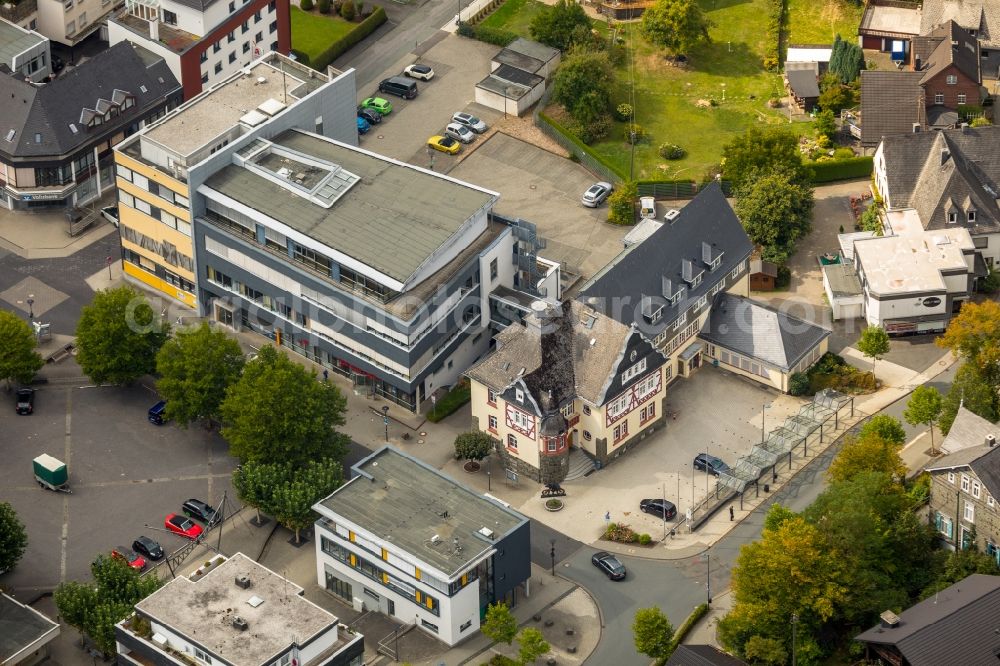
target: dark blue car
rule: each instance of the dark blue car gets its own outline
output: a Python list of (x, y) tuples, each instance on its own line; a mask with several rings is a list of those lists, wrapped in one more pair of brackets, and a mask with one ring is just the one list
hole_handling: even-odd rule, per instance
[(148, 410), (148, 420), (155, 425), (161, 425), (166, 421), (165, 413), (166, 401), (159, 401)]
[(370, 129), (371, 125), (366, 119), (359, 116), (356, 120), (357, 120), (357, 127), (358, 133), (362, 135), (367, 133)]

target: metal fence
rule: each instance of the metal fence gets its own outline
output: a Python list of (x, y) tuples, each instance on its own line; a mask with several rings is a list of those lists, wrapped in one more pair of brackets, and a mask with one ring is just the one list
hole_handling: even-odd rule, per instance
[(540, 116), (536, 116), (536, 125), (543, 133), (569, 152), (582, 164), (588, 169), (603, 179), (614, 184), (620, 183), (624, 180), (619, 174), (600, 162), (587, 151), (583, 149)]

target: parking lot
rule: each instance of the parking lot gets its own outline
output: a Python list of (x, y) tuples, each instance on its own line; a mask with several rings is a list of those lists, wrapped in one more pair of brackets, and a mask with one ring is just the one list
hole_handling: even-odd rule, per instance
[[(195, 426), (185, 431), (169, 424), (157, 428), (146, 420), (146, 411), (157, 399), (149, 389), (139, 384), (128, 387), (88, 387), (87, 382), (62, 379), (38, 387), (34, 416), (16, 416), (12, 404), (0, 410), (0, 428), (4, 433), (3, 464), (0, 468), (0, 500), (10, 502), (28, 529), (29, 547), (19, 565), (1, 581), (29, 598), (31, 593), (52, 590), (61, 580), (88, 579), (91, 560), (118, 545), (129, 546), (140, 533), (154, 538), (169, 552), (184, 544), (181, 537), (162, 531), (165, 515), (178, 511), (187, 498), (199, 498), (217, 506), (228, 490), (229, 513), (240, 505), (229, 482), (234, 465), (219, 434)], [(68, 464), (71, 494), (42, 490), (33, 478), (31, 459), (45, 452)]]

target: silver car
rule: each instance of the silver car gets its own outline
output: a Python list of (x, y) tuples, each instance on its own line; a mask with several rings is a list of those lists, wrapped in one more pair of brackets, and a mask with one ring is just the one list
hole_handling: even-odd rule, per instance
[(593, 185), (583, 194), (581, 202), (584, 206), (588, 207), (595, 208), (605, 201), (613, 190), (613, 186), (607, 182), (598, 182)]
[(481, 134), (487, 131), (488, 127), (486, 123), (476, 116), (463, 112), (458, 112), (454, 114), (453, 113), (452, 122), (461, 124), (474, 132)]
[(461, 124), (453, 122), (448, 124), (445, 130), (445, 135), (453, 138), (465, 144), (471, 143), (475, 138), (475, 134), (467, 127)]

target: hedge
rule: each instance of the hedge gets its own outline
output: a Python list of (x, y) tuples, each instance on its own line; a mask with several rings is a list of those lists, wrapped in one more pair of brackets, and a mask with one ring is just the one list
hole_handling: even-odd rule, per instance
[(674, 652), (697, 622), (701, 620), (709, 611), (709, 606), (706, 604), (700, 604), (694, 608), (692, 612), (685, 621), (675, 632), (670, 644), (669, 653), (664, 657), (654, 662), (656, 666), (663, 666), (670, 658)]
[(471, 400), (471, 387), (468, 379), (463, 379), (458, 383), (445, 395), (434, 404), (431, 410), (426, 415), (427, 420), (437, 423), (456, 411), (465, 404)]
[(371, 15), (358, 24), (352, 31), (342, 38), (334, 42), (317, 56), (314, 62), (303, 53), (296, 51), (296, 55), (299, 61), (322, 73), (333, 61), (372, 33), (387, 20), (385, 10), (381, 7), (376, 7)]
[(822, 183), (835, 181), (869, 177), (872, 173), (873, 167), (873, 158), (869, 156), (861, 156), (846, 159), (806, 163), (813, 172), (812, 183)]
[(782, 57), (781, 48), (782, 36), (787, 20), (787, 7), (786, 0), (767, 0), (767, 21), (766, 36), (767, 44), (763, 60), (764, 68), (770, 71), (774, 71), (780, 68)]

